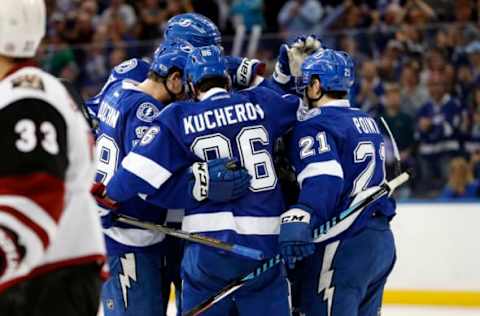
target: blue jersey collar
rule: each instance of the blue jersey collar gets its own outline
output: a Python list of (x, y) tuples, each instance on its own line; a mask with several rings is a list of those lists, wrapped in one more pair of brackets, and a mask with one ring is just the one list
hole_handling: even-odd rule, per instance
[(215, 87), (210, 89), (202, 95), (199, 99), (201, 101), (202, 101), (211, 97), (216, 94), (223, 93), (227, 93), (229, 92), (225, 89), (217, 87)]

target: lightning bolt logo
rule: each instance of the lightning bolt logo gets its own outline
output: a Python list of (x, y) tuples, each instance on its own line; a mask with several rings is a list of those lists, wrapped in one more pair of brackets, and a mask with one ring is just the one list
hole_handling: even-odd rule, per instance
[(339, 240), (326, 246), (324, 254), (321, 273), (319, 282), (318, 293), (324, 292), (323, 300), (327, 302), (327, 310), (328, 316), (331, 316), (332, 310), (333, 297), (335, 289), (332, 285), (332, 281), (334, 272), (331, 268), (333, 260), (339, 244)]
[(128, 253), (124, 255), (126, 256), (120, 258), (122, 269), (123, 274), (120, 272), (119, 277), (120, 282), (125, 309), (129, 308), (128, 307), (128, 295), (127, 291), (131, 286), (130, 280), (135, 282), (137, 278), (136, 276), (135, 255), (134, 253)]

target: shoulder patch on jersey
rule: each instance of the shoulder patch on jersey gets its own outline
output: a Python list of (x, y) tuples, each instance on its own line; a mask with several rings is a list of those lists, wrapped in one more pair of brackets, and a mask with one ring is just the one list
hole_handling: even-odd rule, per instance
[(117, 73), (122, 74), (123, 74), (133, 69), (137, 66), (138, 62), (137, 59), (131, 59), (126, 61), (125, 61), (115, 67), (114, 69)]
[(41, 77), (35, 74), (26, 74), (13, 78), (12, 80), (12, 84), (13, 88), (28, 88), (33, 89), (40, 90), (44, 91), (44, 85), (43, 81)]
[(137, 110), (136, 115), (139, 120), (150, 123), (160, 114), (160, 110), (153, 104), (149, 102), (145, 102), (140, 105)]
[(151, 126), (137, 126), (139, 127), (135, 128), (135, 133), (137, 138), (140, 139), (144, 136), (146, 132), (150, 127)]
[(159, 132), (160, 131), (160, 127), (158, 126), (153, 126), (147, 130), (145, 134), (138, 145), (143, 146), (150, 144)]

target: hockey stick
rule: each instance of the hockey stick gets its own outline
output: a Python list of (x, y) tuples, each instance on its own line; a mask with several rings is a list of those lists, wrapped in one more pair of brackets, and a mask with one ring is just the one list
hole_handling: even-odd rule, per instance
[(383, 117), (379, 117), (386, 130), (388, 134), (392, 144), (394, 157), (396, 161), (395, 164), (394, 170), (395, 174), (395, 176), (398, 176), (401, 172), (401, 160), (399, 150), (396, 142), (392, 132), (387, 123)]
[(72, 82), (68, 80), (63, 78), (59, 78), (60, 82), (63, 84), (74, 101), (77, 105), (80, 111), (86, 120), (90, 127), (90, 128), (94, 129), (98, 126), (98, 122), (91, 116), (85, 104), (85, 101), (81, 95), (74, 86)]
[[(410, 176), (408, 172), (404, 172), (390, 181), (386, 182), (380, 186), (377, 190), (360, 201), (342, 212), (338, 217), (334, 217), (318, 228), (314, 230), (314, 238), (315, 242), (329, 233), (328, 238), (334, 237), (340, 233), (338, 232), (332, 231), (352, 215), (360, 213), (362, 209), (383, 196), (391, 193), (397, 188), (406, 182)], [(282, 258), (280, 254), (278, 254), (273, 257), (264, 261), (258, 268), (244, 276), (234, 280), (218, 292), (184, 314), (181, 316), (195, 316), (199, 315), (223, 299), (243, 286), (250, 280), (255, 279), (281, 262), (282, 262)]]
[(138, 227), (161, 232), (165, 234), (189, 241), (234, 253), (241, 256), (256, 260), (263, 260), (264, 256), (262, 251), (236, 244), (229, 244), (216, 239), (171, 228), (161, 225), (149, 222), (140, 221), (139, 219), (124, 215), (117, 215), (116, 221)]

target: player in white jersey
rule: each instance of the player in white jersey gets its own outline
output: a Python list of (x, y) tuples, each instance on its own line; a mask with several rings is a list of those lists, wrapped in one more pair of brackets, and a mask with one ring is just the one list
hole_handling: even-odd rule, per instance
[(85, 120), (65, 88), (57, 79), (35, 67), (31, 59), (45, 33), (46, 13), (44, 0), (2, 0), (0, 10), (0, 114), (2, 121), (0, 128), (2, 155), (0, 167), (0, 315), (80, 315), (84, 316), (95, 315), (98, 309), (101, 268), (105, 259), (104, 243), (95, 203), (89, 192), (89, 188), (94, 175), (92, 136)]

